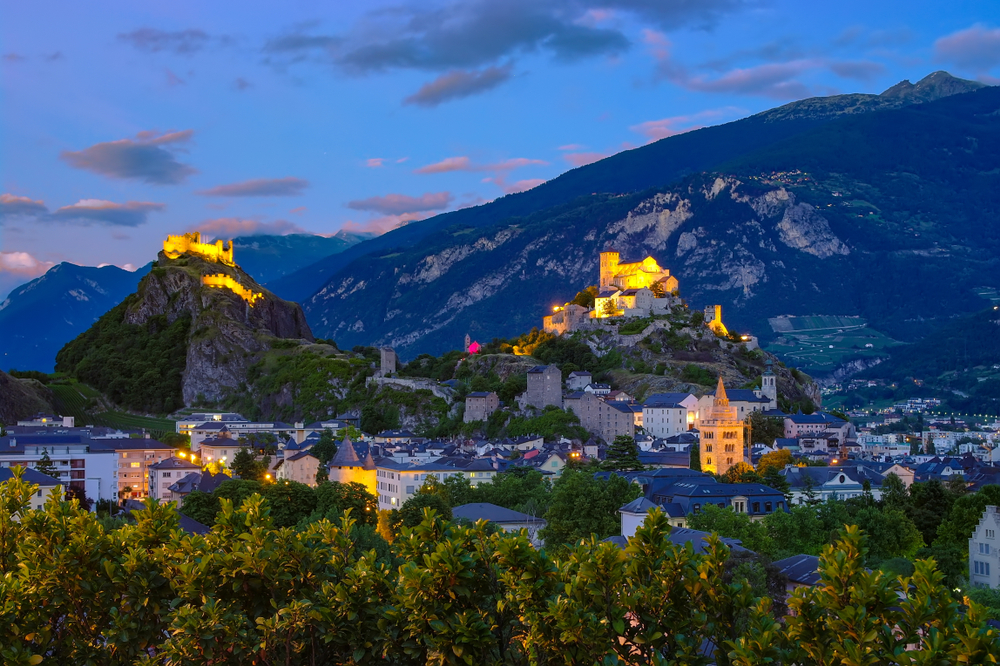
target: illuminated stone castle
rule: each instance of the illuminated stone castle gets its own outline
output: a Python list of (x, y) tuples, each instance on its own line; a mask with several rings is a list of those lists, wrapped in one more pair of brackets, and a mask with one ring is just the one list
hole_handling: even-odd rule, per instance
[(249, 305), (253, 306), (257, 300), (263, 298), (263, 294), (254, 292), (244, 287), (236, 280), (230, 276), (221, 273), (219, 274), (202, 276), (202, 284), (206, 286), (222, 288), (228, 289), (245, 300)]
[(216, 240), (214, 244), (202, 243), (200, 232), (192, 232), (179, 235), (168, 235), (163, 245), (164, 254), (171, 259), (175, 259), (186, 253), (193, 254), (209, 261), (235, 267), (233, 255), (233, 244), (231, 240), (227, 247), (223, 240)]
[(660, 267), (656, 261), (650, 255), (640, 262), (626, 263), (621, 263), (619, 251), (611, 250), (600, 253), (600, 276), (599, 287), (602, 291), (606, 288), (616, 288), (620, 290), (626, 290), (646, 288), (652, 290), (657, 283), (668, 294), (678, 290), (678, 280), (671, 276), (669, 271)]
[(731, 406), (720, 375), (713, 403), (705, 418), (701, 419), (699, 424), (700, 438), (700, 459), (702, 471), (713, 474), (723, 474), (739, 462), (745, 462), (744, 443), (744, 424), (738, 417), (736, 407)]

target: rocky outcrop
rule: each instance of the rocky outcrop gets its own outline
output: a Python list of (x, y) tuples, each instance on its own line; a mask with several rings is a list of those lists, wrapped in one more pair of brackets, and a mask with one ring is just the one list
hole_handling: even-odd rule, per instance
[[(209, 262), (187, 255), (175, 260), (167, 259), (161, 251), (157, 265), (140, 284), (136, 295), (125, 314), (125, 322), (144, 326), (153, 316), (164, 315), (169, 323), (185, 315), (191, 318), (182, 390), (184, 404), (188, 406), (220, 399), (228, 392), (245, 383), (248, 368), (280, 338), (314, 340), (301, 308), (297, 304), (282, 300), (265, 290), (237, 266), (231, 267)], [(203, 286), (201, 276), (220, 273), (230, 275), (242, 285), (264, 295), (252, 305), (230, 290)]]

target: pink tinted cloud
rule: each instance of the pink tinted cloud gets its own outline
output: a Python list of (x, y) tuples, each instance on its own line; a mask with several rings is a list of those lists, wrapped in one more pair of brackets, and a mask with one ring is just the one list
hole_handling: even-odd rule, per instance
[(423, 166), (415, 170), (414, 173), (421, 174), (432, 174), (456, 171), (479, 172), (502, 172), (533, 165), (542, 166), (550, 164), (543, 160), (524, 158), (513, 158), (494, 163), (483, 164), (473, 163), (467, 156), (447, 157), (439, 162)]
[(438, 192), (436, 193), (426, 193), (418, 197), (399, 194), (389, 194), (382, 196), (376, 196), (361, 200), (353, 200), (347, 203), (348, 207), (355, 210), (372, 211), (382, 213), (386, 215), (403, 215), (411, 213), (441, 210), (447, 208), (454, 198), (450, 192)]
[(1000, 63), (1000, 28), (990, 28), (980, 23), (968, 28), (952, 33), (935, 41), (934, 48), (936, 59), (942, 61), (951, 62), (978, 72), (985, 72)]
[(30, 278), (34, 278), (43, 274), (55, 264), (52, 262), (40, 260), (29, 253), (16, 251), (12, 252), (4, 252), (0, 251), (0, 272), (12, 273), (16, 275)]
[(582, 144), (577, 144), (568, 144), (560, 146), (557, 149), (561, 151), (579, 151), (587, 147)]
[(517, 181), (509, 184), (503, 175), (499, 175), (491, 178), (484, 178), (482, 182), (491, 182), (499, 187), (506, 194), (518, 193), (532, 189), (546, 182), (544, 179), (526, 179)]
[(273, 235), (285, 235), (295, 233), (307, 233), (304, 229), (287, 220), (278, 220), (271, 222), (264, 222), (259, 220), (231, 217), (206, 220), (190, 228), (189, 231), (198, 231), (214, 238), (230, 238), (238, 236)]
[(578, 167), (587, 165), (600, 160), (610, 155), (610, 153), (592, 151), (590, 152), (574, 152), (563, 155), (563, 159), (573, 167)]
[(305, 206), (301, 206), (290, 209), (289, 213), (293, 214), (297, 214), (300, 215), (307, 211), (309, 209)]
[(648, 141), (654, 141), (704, 127), (704, 122), (730, 117), (745, 113), (745, 110), (734, 107), (726, 107), (718, 109), (711, 109), (693, 114), (676, 116), (640, 123), (629, 128), (631, 130), (647, 137)]
[(359, 222), (357, 221), (349, 220), (342, 225), (342, 230), (349, 232), (381, 235), (411, 222), (424, 219), (430, 216), (432, 213), (406, 213), (401, 215), (387, 215)]
[(290, 177), (271, 179), (253, 179), (236, 183), (221, 185), (205, 190), (196, 191), (196, 194), (207, 196), (231, 197), (258, 196), (297, 196), (302, 195), (304, 191), (309, 185), (309, 181), (301, 178)]
[(124, 139), (96, 144), (79, 151), (63, 151), (59, 157), (74, 168), (90, 171), (107, 177), (125, 179), (136, 179), (159, 185), (180, 183), (197, 171), (188, 165), (178, 162), (172, 151), (181, 150), (177, 145), (188, 142), (193, 136), (192, 129), (163, 133), (152, 131), (139, 132), (134, 139)]
[(49, 211), (43, 201), (39, 200), (33, 200), (27, 197), (5, 193), (0, 195), (0, 220), (7, 217), (36, 216), (44, 214)]
[(384, 158), (370, 158), (366, 160), (366, 166), (369, 168), (377, 168), (382, 167), (385, 160)]
[(134, 201), (119, 203), (96, 199), (85, 199), (71, 205), (62, 207), (51, 214), (50, 219), (80, 222), (85, 223), (95, 222), (118, 226), (138, 226), (145, 223), (150, 212), (166, 210), (166, 205), (161, 203)]

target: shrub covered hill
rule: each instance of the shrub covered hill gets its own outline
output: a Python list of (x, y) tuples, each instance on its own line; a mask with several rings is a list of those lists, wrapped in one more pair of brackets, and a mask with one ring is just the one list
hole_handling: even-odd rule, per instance
[[(599, 252), (611, 245), (629, 262), (650, 254), (679, 278), (681, 294), (695, 307), (722, 303), (729, 325), (764, 336), (770, 334), (767, 318), (785, 314), (861, 315), (873, 327), (897, 340), (914, 340), (953, 315), (979, 310), (984, 303), (973, 289), (998, 286), (1000, 275), (994, 268), (1000, 231), (992, 221), (1000, 204), (1000, 175), (995, 166), (1000, 148), (1000, 87), (979, 87), (939, 73), (915, 85), (903, 84), (880, 95), (804, 101), (735, 123), (675, 137), (588, 166), (585, 196), (565, 197), (579, 192), (565, 183), (584, 177), (570, 172), (532, 192), (422, 222), (356, 246), (337, 256), (339, 269), (327, 275), (303, 306), (315, 332), (347, 344), (391, 344), (405, 353), (440, 352), (456, 345), (467, 332), (479, 340), (511, 335), (538, 325), (542, 315), (597, 279)], [(661, 155), (663, 166), (648, 156)]]
[(12, 424), (19, 420), (24, 419), (41, 412), (50, 413), (52, 409), (52, 394), (39, 380), (28, 378), (16, 378), (0, 370), (0, 424)]
[[(94, 325), (63, 347), (56, 357), (56, 369), (95, 387), (121, 407), (142, 412), (168, 413), (187, 405), (216, 401), (245, 382), (247, 371), (259, 358), (285, 339), (314, 341), (299, 305), (281, 299), (263, 289), (238, 266), (229, 266), (186, 253), (172, 260), (161, 251), (153, 269), (140, 282), (136, 291), (100, 318)], [(231, 289), (203, 285), (202, 276), (226, 275), (260, 297), (251, 305)]]

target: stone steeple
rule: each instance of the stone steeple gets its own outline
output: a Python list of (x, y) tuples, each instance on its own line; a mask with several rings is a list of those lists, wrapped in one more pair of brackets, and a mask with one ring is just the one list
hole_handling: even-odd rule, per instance
[(720, 374), (714, 400), (715, 406), (725, 407), (729, 407), (729, 400), (724, 385), (722, 375)]

